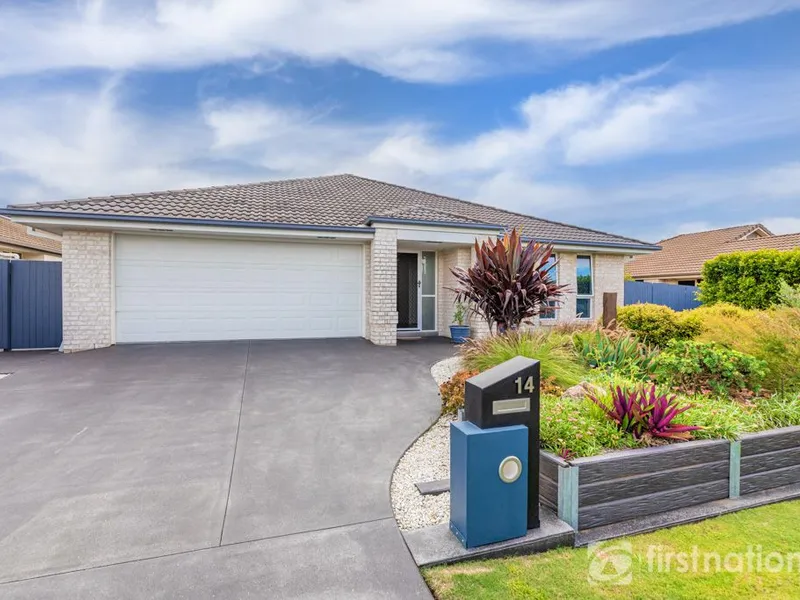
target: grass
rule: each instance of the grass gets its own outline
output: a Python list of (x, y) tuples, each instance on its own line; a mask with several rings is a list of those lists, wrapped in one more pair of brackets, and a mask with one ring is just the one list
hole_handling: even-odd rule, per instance
[(541, 361), (541, 375), (543, 379), (552, 378), (561, 388), (567, 388), (583, 381), (587, 375), (587, 370), (580, 362), (575, 353), (571, 336), (564, 334), (538, 331), (534, 332), (516, 332), (469, 341), (461, 347), (461, 354), (465, 368), (472, 371), (484, 371), (517, 356), (523, 356)]
[[(797, 598), (800, 578), (800, 554), (791, 558), (792, 572), (786, 569), (776, 572), (747, 568), (746, 552), (762, 555), (762, 564), (769, 553), (778, 552), (789, 562), (790, 554), (800, 552), (800, 500), (743, 511), (701, 522), (611, 542), (617, 549), (629, 543), (632, 550), (630, 585), (616, 585), (606, 582), (588, 583), (590, 556), (586, 549), (560, 549), (537, 555), (468, 563), (425, 569), (422, 573), (437, 599), (503, 600), (528, 599), (536, 600), (607, 599), (644, 600), (659, 598), (702, 600), (709, 599), (769, 598), (775, 600)], [(716, 553), (723, 561), (730, 552), (746, 558), (732, 558), (728, 564), (735, 568), (738, 560), (744, 560), (742, 570), (715, 570), (716, 560), (713, 555), (708, 559), (709, 571), (704, 568), (706, 553)], [(674, 554), (684, 552), (690, 556), (695, 547), (699, 554), (698, 569), (677, 573), (679, 565)], [(658, 570), (658, 560), (648, 561), (648, 548), (652, 548), (650, 556), (661, 557), (661, 564), (666, 566), (668, 553), (673, 553), (670, 571)], [(757, 557), (750, 561), (757, 568)], [(613, 569), (603, 572), (613, 575)]]

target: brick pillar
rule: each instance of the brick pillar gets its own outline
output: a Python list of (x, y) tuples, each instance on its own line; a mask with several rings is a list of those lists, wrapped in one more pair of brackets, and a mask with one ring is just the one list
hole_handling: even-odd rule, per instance
[(112, 233), (103, 232), (65, 231), (62, 238), (63, 318), (63, 351), (68, 352), (108, 347), (112, 344), (113, 313), (112, 308)]
[(398, 321), (397, 304), (397, 230), (378, 227), (375, 232), (375, 236), (371, 244), (370, 263), (370, 289), (368, 311), (368, 332), (369, 340), (376, 345), (393, 346), (397, 344), (397, 325)]

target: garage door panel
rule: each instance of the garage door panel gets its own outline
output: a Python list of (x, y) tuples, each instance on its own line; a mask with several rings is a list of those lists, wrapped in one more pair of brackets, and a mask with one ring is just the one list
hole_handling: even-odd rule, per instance
[(115, 275), (118, 342), (199, 341), (233, 339), (277, 339), (361, 336), (363, 321), (363, 254), (361, 246), (328, 244), (226, 241), (169, 237), (117, 236)]

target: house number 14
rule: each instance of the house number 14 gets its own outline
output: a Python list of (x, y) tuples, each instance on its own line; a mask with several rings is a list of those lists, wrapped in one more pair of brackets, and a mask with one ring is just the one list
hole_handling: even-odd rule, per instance
[(529, 376), (524, 382), (522, 377), (518, 377), (515, 381), (517, 385), (518, 394), (522, 394), (525, 390), (533, 395), (535, 389), (534, 384), (534, 380), (533, 376)]

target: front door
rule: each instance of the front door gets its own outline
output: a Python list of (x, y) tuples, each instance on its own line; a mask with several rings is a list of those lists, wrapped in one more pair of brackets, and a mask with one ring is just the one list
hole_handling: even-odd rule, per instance
[(418, 253), (397, 253), (397, 293), (398, 329), (419, 329), (419, 288), (420, 284), (418, 266)]

